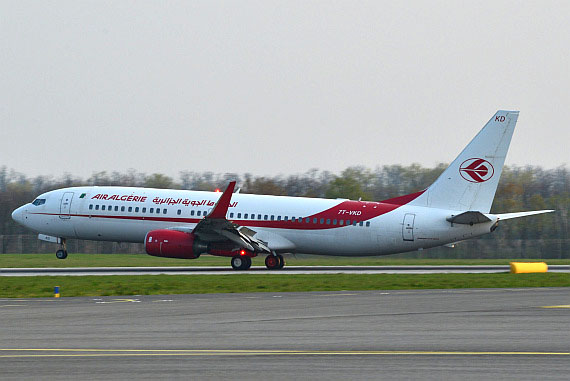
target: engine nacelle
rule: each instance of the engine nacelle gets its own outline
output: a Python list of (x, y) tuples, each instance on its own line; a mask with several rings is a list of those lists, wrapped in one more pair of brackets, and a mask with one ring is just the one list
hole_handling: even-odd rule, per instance
[(198, 240), (194, 234), (174, 230), (161, 229), (150, 231), (145, 237), (145, 249), (147, 253), (152, 256), (173, 258), (194, 259), (199, 257), (199, 255), (208, 251), (208, 245)]

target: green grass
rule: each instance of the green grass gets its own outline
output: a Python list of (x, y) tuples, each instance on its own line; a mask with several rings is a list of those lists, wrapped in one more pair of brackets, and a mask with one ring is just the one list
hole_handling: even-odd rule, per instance
[(570, 287), (570, 274), (559, 273), (522, 274), (497, 273), (491, 274), (374, 274), (280, 275), (276, 274), (264, 275), (252, 275), (248, 274), (211, 276), (199, 275), (189, 275), (95, 276), (48, 276), (26, 277), (0, 277), (0, 297), (7, 298), (48, 297), (53, 296), (54, 286), (60, 286), (61, 297), (82, 296), (142, 295), (167, 294), (235, 293), (256, 292), (346, 291), (365, 290), (483, 288), (546, 287)]
[[(229, 267), (230, 258), (217, 257), (206, 255), (194, 260), (184, 260), (154, 257), (143, 254), (70, 254), (66, 260), (57, 260), (55, 254), (0, 254), (0, 268), (37, 267), (133, 267), (169, 266), (220, 266)], [(546, 260), (538, 259), (413, 259), (401, 258), (397, 256), (371, 257), (346, 257), (304, 256), (286, 256), (287, 266), (333, 266), (354, 265), (358, 266), (381, 265), (508, 265), (510, 261), (545, 261), (551, 265), (570, 265), (570, 259), (550, 259)], [(253, 258), (253, 266), (264, 266), (264, 256)]]

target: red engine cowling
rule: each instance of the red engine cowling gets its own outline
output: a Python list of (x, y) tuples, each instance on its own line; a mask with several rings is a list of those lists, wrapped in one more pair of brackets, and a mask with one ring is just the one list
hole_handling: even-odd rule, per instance
[(147, 253), (152, 256), (173, 258), (194, 259), (199, 257), (201, 253), (206, 253), (208, 250), (207, 244), (201, 242), (192, 234), (179, 231), (163, 229), (150, 231), (145, 238), (145, 249)]

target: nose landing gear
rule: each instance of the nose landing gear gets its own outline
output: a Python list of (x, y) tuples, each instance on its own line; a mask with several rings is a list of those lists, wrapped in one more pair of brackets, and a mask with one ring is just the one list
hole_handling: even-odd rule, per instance
[(61, 249), (57, 250), (56, 253), (56, 257), (59, 259), (63, 259), (67, 258), (68, 254), (66, 247), (66, 242), (65, 238), (61, 238)]

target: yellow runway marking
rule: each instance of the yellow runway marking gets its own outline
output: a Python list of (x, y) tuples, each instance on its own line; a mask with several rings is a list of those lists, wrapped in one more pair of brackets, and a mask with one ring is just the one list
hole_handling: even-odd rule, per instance
[(212, 350), (207, 349), (197, 350), (154, 350), (120, 349), (116, 350), (94, 349), (0, 349), (0, 353), (0, 358), (28, 358), (51, 357), (111, 357), (134, 356), (277, 356), (350, 356), (354, 355), (365, 356), (402, 355), (465, 356), (497, 355), (520, 356), (570, 356), (570, 352), (530, 352), (508, 351), (499, 352), (495, 351), (366, 351), (337, 351), (283, 350)]
[(570, 305), (560, 305), (556, 306), (543, 306), (540, 308), (551, 308), (549, 309), (556, 308), (570, 308)]

